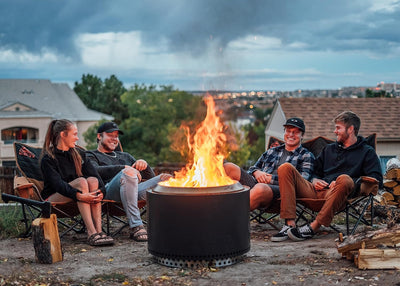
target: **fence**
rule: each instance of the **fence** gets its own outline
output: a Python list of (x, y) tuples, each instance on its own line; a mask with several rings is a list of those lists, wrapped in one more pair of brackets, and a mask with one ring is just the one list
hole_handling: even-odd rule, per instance
[[(13, 194), (13, 179), (17, 171), (17, 168), (15, 167), (8, 167), (0, 166), (0, 193)], [(0, 197), (0, 202), (2, 202), (1, 199)]]

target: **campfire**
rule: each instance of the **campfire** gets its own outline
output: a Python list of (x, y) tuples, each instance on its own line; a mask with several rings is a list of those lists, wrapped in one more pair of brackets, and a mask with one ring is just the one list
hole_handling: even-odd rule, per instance
[(160, 184), (165, 186), (182, 187), (207, 187), (224, 186), (233, 184), (236, 182), (226, 175), (223, 165), (224, 156), (221, 151), (221, 147), (226, 144), (226, 136), (223, 132), (224, 126), (221, 122), (215, 111), (215, 104), (211, 96), (206, 96), (205, 100), (207, 107), (207, 114), (205, 119), (200, 125), (192, 139), (188, 131), (187, 140), (190, 153), (193, 154), (193, 161), (192, 165), (188, 165), (179, 172), (175, 173), (174, 178)]
[(189, 267), (206, 264), (218, 267), (229, 265), (241, 260), (243, 254), (250, 250), (249, 212), (249, 190), (227, 176), (223, 167), (224, 158), (221, 149), (226, 142), (226, 137), (223, 131), (223, 126), (216, 114), (214, 100), (208, 95), (205, 99), (207, 106), (207, 114), (205, 120), (199, 125), (193, 138), (187, 133), (187, 140), (190, 152), (193, 156), (191, 162), (171, 179), (158, 185), (147, 193), (148, 225), (148, 250), (155, 258), (158, 263), (173, 267)]

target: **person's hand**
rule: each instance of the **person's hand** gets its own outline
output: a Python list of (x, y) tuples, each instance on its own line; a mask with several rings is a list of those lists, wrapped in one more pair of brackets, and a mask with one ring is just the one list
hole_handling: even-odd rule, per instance
[(163, 181), (164, 181), (168, 180), (174, 176), (171, 175), (166, 173), (162, 173), (161, 175), (160, 173), (160, 180)]
[(331, 185), (333, 188), (333, 186), (335, 182), (333, 181), (330, 186), (326, 181), (319, 179), (313, 179), (313, 182), (312, 182), (315, 189), (315, 190), (320, 191), (325, 189), (329, 189)]
[(80, 193), (78, 192), (76, 196), (78, 200), (79, 201), (91, 204), (95, 204), (101, 202), (103, 198), (103, 194), (100, 189), (87, 193)]
[(140, 171), (142, 171), (147, 168), (147, 162), (145, 160), (141, 159), (137, 160), (132, 166), (134, 168)]
[(258, 170), (254, 172), (253, 171), (253, 176), (256, 178), (257, 182), (262, 183), (269, 184), (271, 182), (272, 176), (272, 175), (262, 171)]
[(135, 177), (137, 176), (139, 180), (139, 182), (140, 182), (142, 178), (140, 173), (139, 170), (136, 169), (130, 166), (125, 166), (125, 168), (123, 172), (127, 175), (131, 177)]

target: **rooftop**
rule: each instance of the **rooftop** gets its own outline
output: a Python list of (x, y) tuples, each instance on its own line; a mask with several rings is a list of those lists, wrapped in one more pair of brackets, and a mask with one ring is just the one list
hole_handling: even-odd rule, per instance
[(400, 98), (280, 98), (279, 102), (286, 118), (295, 117), (299, 117), (303, 119), (306, 125), (305, 141), (318, 136), (323, 136), (331, 139), (335, 139), (333, 118), (340, 113), (347, 110), (354, 112), (361, 118), (361, 128), (358, 134), (365, 137), (373, 133), (377, 133), (377, 139), (381, 141), (387, 140), (400, 139)]

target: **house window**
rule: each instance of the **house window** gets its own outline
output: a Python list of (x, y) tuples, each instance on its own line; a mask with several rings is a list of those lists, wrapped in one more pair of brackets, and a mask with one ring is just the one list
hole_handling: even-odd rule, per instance
[(3, 129), (1, 132), (1, 139), (4, 143), (5, 144), (11, 144), (15, 141), (18, 141), (24, 143), (37, 143), (38, 137), (38, 129), (25, 127), (11, 127), (13, 128)]

